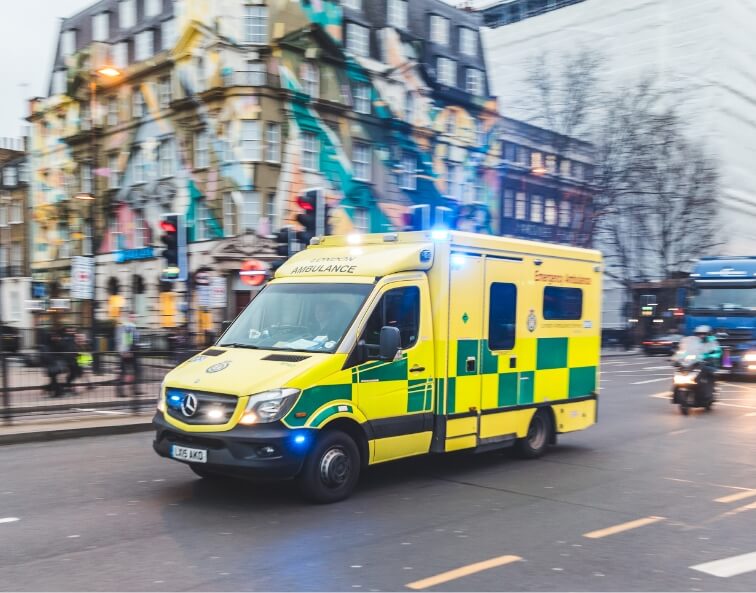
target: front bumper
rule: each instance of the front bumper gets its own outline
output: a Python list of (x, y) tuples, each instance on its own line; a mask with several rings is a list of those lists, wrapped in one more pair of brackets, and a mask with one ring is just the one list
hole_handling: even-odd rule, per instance
[[(218, 473), (243, 477), (256, 478), (287, 479), (295, 477), (301, 470), (308, 449), (307, 445), (313, 442), (312, 430), (306, 429), (293, 431), (279, 423), (256, 426), (238, 426), (230, 430), (221, 432), (185, 432), (167, 423), (159, 410), (152, 419), (156, 432), (153, 447), (157, 454), (170, 459), (172, 446), (176, 445), (207, 450), (207, 462), (199, 465)], [(304, 443), (295, 443), (294, 436), (305, 435)], [(274, 452), (264, 451), (265, 448), (272, 448)]]

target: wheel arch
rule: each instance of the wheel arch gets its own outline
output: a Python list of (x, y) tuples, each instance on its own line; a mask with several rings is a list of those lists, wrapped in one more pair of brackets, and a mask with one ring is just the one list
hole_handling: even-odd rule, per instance
[(342, 416), (329, 421), (320, 427), (320, 431), (326, 432), (329, 431), (340, 431), (345, 433), (351, 437), (355, 442), (360, 453), (360, 461), (363, 468), (369, 465), (370, 455), (367, 435), (362, 425), (352, 418)]

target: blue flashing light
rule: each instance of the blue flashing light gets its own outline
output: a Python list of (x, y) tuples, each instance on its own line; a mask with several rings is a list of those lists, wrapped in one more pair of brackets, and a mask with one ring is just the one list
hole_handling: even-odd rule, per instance
[(304, 448), (308, 445), (310, 441), (310, 437), (307, 432), (301, 431), (294, 434), (291, 441), (294, 447), (300, 450)]
[(451, 262), (453, 267), (456, 268), (460, 268), (464, 266), (465, 262), (465, 257), (461, 254), (453, 254), (451, 258)]
[(301, 435), (296, 435), (294, 439), (295, 444), (301, 444), (305, 443), (306, 439), (305, 435), (299, 434)]
[(449, 234), (448, 230), (444, 229), (436, 229), (431, 231), (431, 238), (434, 240), (444, 240), (448, 239)]

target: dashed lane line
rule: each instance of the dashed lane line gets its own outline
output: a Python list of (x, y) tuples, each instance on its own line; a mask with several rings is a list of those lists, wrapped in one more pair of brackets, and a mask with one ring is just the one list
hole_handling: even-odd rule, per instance
[(493, 568), (513, 563), (522, 560), (521, 557), (513, 555), (504, 555), (484, 561), (471, 564), (430, 577), (409, 583), (405, 587), (415, 590), (421, 590), (454, 580)]
[(711, 575), (723, 578), (727, 578), (744, 574), (749, 572), (756, 571), (756, 552), (749, 553), (691, 566), (691, 569)]
[(0, 524), (7, 523), (11, 523), (19, 521), (20, 519), (16, 517), (7, 517), (3, 518), (0, 518)]
[(734, 502), (748, 498), (756, 496), (756, 490), (751, 490), (749, 491), (745, 491), (717, 498), (714, 502), (727, 503)]
[(669, 381), (671, 377), (667, 376), (664, 376), (664, 377), (653, 379), (635, 382), (631, 383), (633, 385), (640, 385), (658, 382), (663, 381)]
[(626, 531), (634, 529), (662, 521), (666, 518), (663, 517), (653, 516), (643, 518), (616, 525), (602, 529), (593, 531), (583, 534), (584, 537), (592, 539), (596, 539), (605, 537)]

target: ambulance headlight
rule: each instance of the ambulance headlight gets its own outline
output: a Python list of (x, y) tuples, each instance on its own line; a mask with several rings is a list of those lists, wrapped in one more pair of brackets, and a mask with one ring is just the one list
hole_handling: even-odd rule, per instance
[(161, 384), (159, 393), (158, 398), (157, 407), (158, 411), (165, 413), (167, 408), (165, 398), (165, 380)]
[(281, 388), (267, 391), (250, 396), (246, 409), (240, 421), (241, 425), (250, 425), (274, 422), (279, 420), (287, 414), (300, 394), (300, 390), (291, 388)]

